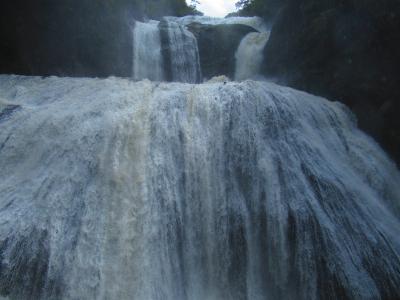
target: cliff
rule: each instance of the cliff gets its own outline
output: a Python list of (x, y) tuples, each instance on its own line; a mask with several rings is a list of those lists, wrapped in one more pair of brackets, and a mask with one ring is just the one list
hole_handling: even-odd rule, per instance
[(379, 2), (373, 1), (345, 0), (325, 1), (306, 0), (298, 1), (289, 1), (276, 17), (270, 40), (265, 50), (264, 74), (284, 84), (345, 103), (356, 113), (361, 128), (376, 138), (398, 163), (400, 159), (400, 122), (398, 117), (400, 113), (400, 91), (398, 79), (400, 78), (400, 37), (398, 33), (400, 26), (400, 1), (388, 0)]

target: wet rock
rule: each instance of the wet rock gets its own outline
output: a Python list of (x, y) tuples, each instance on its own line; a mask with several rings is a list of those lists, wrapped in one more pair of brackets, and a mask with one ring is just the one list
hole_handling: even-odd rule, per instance
[(256, 30), (249, 26), (238, 24), (207, 25), (198, 23), (192, 23), (187, 28), (196, 36), (198, 43), (202, 73), (205, 79), (209, 79), (215, 76), (224, 75), (233, 78), (235, 73), (235, 54), (242, 39), (246, 35), (251, 32), (256, 32)]

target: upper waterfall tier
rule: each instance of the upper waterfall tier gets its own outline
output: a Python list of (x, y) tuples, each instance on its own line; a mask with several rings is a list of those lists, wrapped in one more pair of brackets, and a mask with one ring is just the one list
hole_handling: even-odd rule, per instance
[(237, 17), (223, 19), (193, 16), (179, 18), (173, 17), (166, 17), (160, 22), (151, 20), (146, 23), (136, 22), (133, 29), (133, 76), (134, 80), (148, 79), (154, 81), (167, 81), (193, 83), (198, 83), (215, 76), (224, 75), (237, 80), (254, 79), (259, 75), (260, 67), (263, 61), (263, 50), (269, 37), (269, 33), (262, 19), (256, 17), (250, 18)]
[(247, 79), (256, 77), (260, 73), (260, 69), (264, 58), (263, 55), (263, 50), (267, 42), (269, 37), (269, 33), (265, 32), (261, 33), (253, 32), (248, 34), (243, 38), (235, 55), (236, 59), (235, 80), (239, 81)]
[(354, 118), (346, 107), (302, 92), (268, 83), (254, 81), (198, 84), (136, 82), (120, 79), (36, 78), (12, 76), (0, 76), (0, 141), (0, 295), (15, 299), (129, 299), (142, 300), (301, 299), (400, 299), (400, 269), (400, 173), (375, 142), (357, 129)]
[(192, 83), (200, 83), (202, 79), (198, 46), (197, 41), (194, 35), (182, 25), (171, 21), (162, 21), (159, 26), (163, 43), (163, 50), (164, 58), (167, 63), (169, 68), (166, 70), (169, 75), (169, 81)]
[(209, 25), (226, 25), (239, 24), (249, 26), (260, 32), (265, 32), (269, 31), (267, 26), (262, 18), (258, 17), (236, 17), (220, 18), (204, 16), (186, 16), (182, 17), (165, 17), (165, 19), (179, 23), (186, 26), (192, 23), (197, 23)]

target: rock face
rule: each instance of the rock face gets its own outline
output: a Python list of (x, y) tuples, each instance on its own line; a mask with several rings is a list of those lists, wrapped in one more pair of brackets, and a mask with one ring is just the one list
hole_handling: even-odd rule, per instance
[(8, 73), (46, 75), (79, 76), (95, 76), (102, 77), (111, 75), (122, 76), (130, 76), (132, 69), (132, 33), (126, 18), (107, 2), (99, 1), (52, 1), (48, 0), (40, 1), (18, 1), (8, 1), (1, 9), (0, 73)]
[(391, 154), (400, 163), (400, 89), (399, 85), (400, 71), (400, 36), (398, 32), (400, 25), (400, 2), (393, 0), (377, 1), (352, 0), (342, 1), (336, 0), (332, 1), (310, 0), (297, 1), (293, 0), (282, 10), (273, 28), (269, 42), (265, 50), (265, 56), (270, 58), (264, 66), (264, 74), (288, 85), (346, 103), (356, 113), (361, 128), (374, 136)]
[(209, 79), (215, 76), (224, 75), (228, 76), (230, 78), (234, 78), (235, 70), (235, 54), (242, 39), (246, 35), (251, 32), (256, 32), (256, 30), (249, 26), (238, 24), (229, 24), (211, 25), (196, 23), (188, 24), (188, 29), (196, 36), (198, 44), (200, 57), (200, 62), (203, 76), (205, 79)]

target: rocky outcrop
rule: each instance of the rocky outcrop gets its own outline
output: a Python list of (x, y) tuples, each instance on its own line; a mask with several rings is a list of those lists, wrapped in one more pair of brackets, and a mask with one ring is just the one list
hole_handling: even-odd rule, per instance
[(196, 36), (199, 48), (200, 60), (203, 77), (209, 79), (215, 76), (225, 75), (233, 79), (235, 71), (235, 53), (243, 37), (251, 32), (255, 32), (256, 30), (249, 26), (238, 24), (231, 24), (209, 25), (197, 23), (188, 24), (188, 29)]
[(398, 32), (400, 25), (400, 2), (393, 0), (386, 0), (382, 2), (358, 0), (333, 1), (309, 0), (295, 1), (293, 0), (282, 10), (273, 28), (269, 42), (265, 50), (265, 56), (269, 58), (264, 67), (264, 73), (282, 83), (336, 100), (344, 102), (356, 113), (361, 128), (376, 138), (395, 159), (400, 162), (400, 91), (398, 79), (400, 78), (400, 36)]

